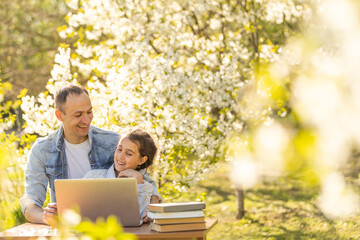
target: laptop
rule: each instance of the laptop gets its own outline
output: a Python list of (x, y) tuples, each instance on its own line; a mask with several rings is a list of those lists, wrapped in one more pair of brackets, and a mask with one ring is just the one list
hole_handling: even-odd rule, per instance
[(54, 181), (57, 202), (58, 214), (60, 218), (67, 209), (79, 209), (82, 218), (87, 218), (95, 222), (98, 217), (106, 218), (111, 215), (116, 216), (123, 226), (139, 226), (143, 223), (140, 218), (137, 187), (137, 183), (135, 178), (115, 178), (111, 179), (58, 179)]

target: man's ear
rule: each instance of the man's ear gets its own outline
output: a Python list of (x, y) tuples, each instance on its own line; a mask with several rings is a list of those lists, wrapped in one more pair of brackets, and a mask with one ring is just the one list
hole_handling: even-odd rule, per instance
[(56, 109), (55, 110), (55, 114), (56, 118), (60, 121), (64, 121), (63, 120), (62, 112), (60, 110)]
[(149, 157), (145, 156), (141, 158), (139, 166), (140, 165), (141, 165), (147, 161), (149, 159), (147, 158)]

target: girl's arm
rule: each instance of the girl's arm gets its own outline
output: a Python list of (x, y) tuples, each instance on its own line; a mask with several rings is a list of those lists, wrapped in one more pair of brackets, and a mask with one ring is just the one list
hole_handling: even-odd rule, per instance
[(151, 203), (159, 203), (161, 200), (162, 199), (158, 191), (158, 190), (157, 186), (155, 182), (150, 176), (146, 170), (147, 169), (142, 169), (139, 171), (142, 175), (145, 182), (146, 181), (151, 184), (152, 184), (153, 188), (152, 196), (151, 201)]
[(141, 219), (147, 222), (150, 220), (147, 216), (148, 204), (149, 206), (150, 201), (153, 191), (153, 185), (147, 182), (148, 181), (143, 181), (143, 184), (138, 184), (138, 192), (139, 210)]

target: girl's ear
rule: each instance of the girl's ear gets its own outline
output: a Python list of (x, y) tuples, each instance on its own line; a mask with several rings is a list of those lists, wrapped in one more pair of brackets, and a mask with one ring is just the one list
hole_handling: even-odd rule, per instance
[(138, 165), (141, 165), (147, 161), (148, 159), (148, 157), (146, 156), (142, 157), (140, 160), (140, 164)]

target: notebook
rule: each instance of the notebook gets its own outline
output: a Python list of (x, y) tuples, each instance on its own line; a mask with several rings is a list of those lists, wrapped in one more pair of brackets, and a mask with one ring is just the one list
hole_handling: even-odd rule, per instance
[(116, 216), (123, 226), (139, 226), (143, 223), (140, 219), (138, 197), (136, 178), (114, 178), (112, 179), (59, 179), (54, 181), (57, 202), (58, 214), (60, 218), (67, 209), (78, 208), (82, 217), (95, 221), (99, 217), (107, 218), (108, 216), (112, 215)]

